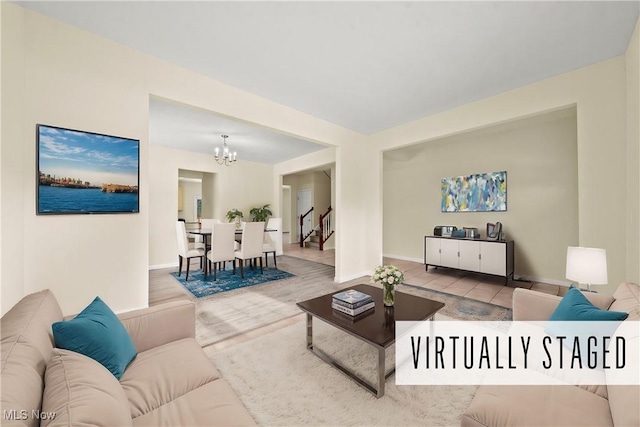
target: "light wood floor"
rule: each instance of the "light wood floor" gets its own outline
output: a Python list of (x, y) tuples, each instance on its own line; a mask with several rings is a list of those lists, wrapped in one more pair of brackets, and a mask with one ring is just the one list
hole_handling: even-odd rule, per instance
[[(405, 276), (405, 283), (501, 306), (511, 309), (513, 290), (518, 287), (530, 288), (541, 292), (557, 295), (562, 292), (559, 286), (540, 283), (511, 281), (505, 286), (503, 278), (462, 272), (456, 270), (431, 268), (427, 271), (422, 263), (389, 258), (384, 258), (384, 264), (394, 264), (402, 270)], [(168, 273), (176, 271), (175, 267), (149, 271), (149, 306), (177, 300), (193, 300), (190, 294), (172, 277)], [(302, 314), (251, 331), (212, 345), (215, 350), (229, 347), (304, 320), (304, 315)], [(320, 250), (312, 248), (300, 248), (298, 243), (283, 245), (285, 255), (329, 265), (335, 265), (335, 250)], [(198, 261), (193, 260), (191, 266), (192, 271), (199, 268)], [(362, 279), (356, 279), (353, 283), (361, 283)]]
[[(384, 264), (394, 264), (404, 272), (406, 283), (438, 291), (510, 308), (514, 289), (518, 287), (533, 289), (542, 292), (557, 295), (562, 291), (559, 286), (540, 283), (510, 281), (505, 287), (503, 279), (498, 277), (469, 273), (446, 269), (436, 269), (432, 267), (427, 271), (422, 263), (389, 258), (384, 258)], [(150, 271), (149, 290), (149, 304), (153, 305), (179, 299), (191, 299), (187, 291), (182, 288), (168, 273), (176, 270), (173, 268)], [(321, 251), (314, 248), (300, 248), (298, 243), (282, 245), (285, 255), (329, 265), (335, 265), (335, 253), (333, 249)], [(191, 269), (198, 269), (197, 261), (193, 259)]]

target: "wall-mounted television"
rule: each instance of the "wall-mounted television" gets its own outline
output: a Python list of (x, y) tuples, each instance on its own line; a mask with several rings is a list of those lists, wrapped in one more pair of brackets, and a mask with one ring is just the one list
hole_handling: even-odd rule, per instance
[(37, 141), (37, 177), (36, 210), (38, 215), (65, 214), (96, 214), (139, 213), (139, 140), (90, 132), (39, 124), (36, 129)]

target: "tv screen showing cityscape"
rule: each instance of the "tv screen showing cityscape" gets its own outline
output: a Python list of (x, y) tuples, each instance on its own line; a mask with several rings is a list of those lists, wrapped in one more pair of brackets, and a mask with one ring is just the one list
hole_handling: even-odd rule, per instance
[(86, 214), (139, 213), (139, 140), (38, 124), (36, 129), (37, 139), (37, 214)]

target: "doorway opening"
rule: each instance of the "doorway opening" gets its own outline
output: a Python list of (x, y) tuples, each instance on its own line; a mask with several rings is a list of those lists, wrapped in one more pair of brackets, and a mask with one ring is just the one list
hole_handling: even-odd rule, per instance
[(196, 223), (202, 218), (213, 218), (214, 201), (213, 186), (214, 174), (212, 173), (182, 169), (178, 169), (178, 206), (177, 219), (183, 219), (188, 223)]
[(297, 195), (297, 219), (304, 215), (302, 226), (297, 228), (297, 241), (299, 241), (301, 237), (306, 236), (310, 233), (313, 228), (313, 212), (310, 212), (313, 207), (313, 192), (310, 188), (305, 190), (298, 190)]

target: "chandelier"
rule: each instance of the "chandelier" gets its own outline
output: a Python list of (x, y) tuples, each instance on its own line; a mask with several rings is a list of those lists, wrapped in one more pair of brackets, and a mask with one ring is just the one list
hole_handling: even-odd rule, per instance
[(236, 158), (237, 154), (236, 152), (231, 153), (228, 147), (226, 140), (228, 137), (228, 135), (220, 135), (223, 139), (223, 144), (222, 155), (220, 155), (220, 151), (218, 147), (215, 148), (215, 158), (216, 162), (222, 165), (229, 166), (236, 162)]

